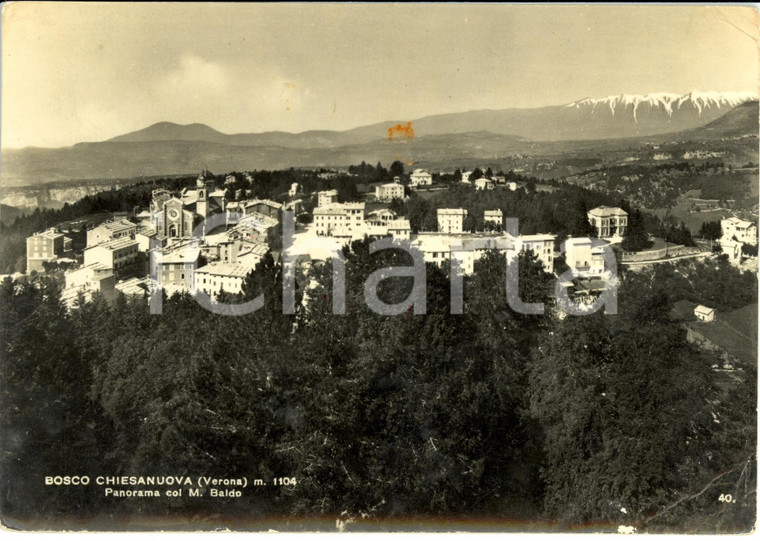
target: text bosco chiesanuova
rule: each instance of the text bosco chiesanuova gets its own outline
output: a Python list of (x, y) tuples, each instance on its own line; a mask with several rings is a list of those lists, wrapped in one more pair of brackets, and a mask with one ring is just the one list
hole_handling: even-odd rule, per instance
[(205, 497), (240, 498), (246, 488), (272, 486), (280, 487), (295, 486), (297, 482), (295, 477), (275, 477), (270, 480), (260, 478), (200, 476), (109, 476), (66, 475), (62, 476), (45, 476), (44, 481), (45, 486), (94, 486), (102, 488), (104, 496), (120, 498), (141, 497)]

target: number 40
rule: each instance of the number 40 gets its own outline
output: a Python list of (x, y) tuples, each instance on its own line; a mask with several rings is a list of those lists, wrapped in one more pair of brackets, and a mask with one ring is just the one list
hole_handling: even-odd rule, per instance
[(735, 500), (731, 494), (721, 494), (718, 499), (720, 502), (729, 503), (735, 503)]

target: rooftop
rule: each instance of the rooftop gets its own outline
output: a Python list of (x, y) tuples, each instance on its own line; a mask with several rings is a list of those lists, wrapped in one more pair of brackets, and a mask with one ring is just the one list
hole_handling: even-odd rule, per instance
[(387, 225), (387, 229), (410, 229), (410, 223), (408, 219), (396, 219), (394, 220), (390, 220)]
[(200, 252), (198, 245), (192, 242), (187, 242), (185, 243), (176, 244), (164, 251), (161, 257), (161, 263), (177, 263), (194, 262), (198, 259)]
[(553, 242), (557, 235), (547, 234), (534, 234), (532, 235), (521, 235), (517, 238), (523, 242), (544, 242), (551, 241)]
[(64, 236), (63, 233), (59, 233), (52, 228), (39, 233), (32, 235), (35, 237), (42, 237), (50, 239), (56, 239)]
[(225, 276), (230, 277), (243, 278), (251, 272), (250, 268), (246, 267), (246, 266), (220, 262), (213, 262), (197, 269), (195, 273), (204, 273), (217, 276)]
[(618, 207), (614, 207), (600, 206), (589, 211), (588, 214), (597, 217), (625, 216), (627, 216), (627, 212), (622, 209)]
[(438, 215), (459, 215), (463, 216), (467, 215), (467, 210), (459, 208), (457, 209), (439, 208), (437, 211)]
[(736, 227), (747, 228), (751, 226), (756, 225), (753, 222), (739, 218), (735, 216), (727, 219), (725, 219)]
[(120, 237), (122, 238), (111, 239), (90, 247), (87, 247), (86, 250), (97, 248), (103, 248), (109, 250), (118, 250), (139, 245), (138, 241), (132, 239), (127, 237)]
[(116, 220), (105, 222), (96, 227), (100, 228), (104, 228), (114, 233), (125, 231), (131, 229), (136, 228), (136, 224), (133, 223), (128, 220), (124, 219)]

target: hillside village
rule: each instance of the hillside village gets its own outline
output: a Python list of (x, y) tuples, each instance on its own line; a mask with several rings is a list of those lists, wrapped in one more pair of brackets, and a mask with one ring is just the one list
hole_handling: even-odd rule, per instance
[[(711, 258), (721, 253), (738, 269), (757, 269), (757, 224), (732, 215), (720, 220), (720, 237), (709, 246), (682, 246), (655, 239), (648, 248), (635, 251), (623, 249), (630, 216), (622, 208), (602, 205), (585, 212), (587, 236), (560, 235), (548, 228), (527, 234), (506, 230), (506, 217), (501, 208), (485, 209), (475, 221), (465, 208), (435, 208), (435, 229), (425, 228), (430, 222), (413, 228), (408, 217), (398, 213), (410, 195), (455, 187), (477, 191), (502, 190), (507, 194), (530, 189), (525, 183), (507, 179), (507, 175), (467, 171), (448, 175), (449, 184), (437, 185), (428, 171), (417, 169), (406, 175), (397, 166), (391, 181), (366, 185), (354, 199), (340, 201), (338, 189), (326, 189), (308, 193), (295, 181), (281, 201), (247, 197), (251, 190), (229, 188), (237, 182), (234, 175), (216, 177), (204, 169), (193, 186), (174, 191), (164, 188), (153, 189), (149, 207), (116, 214), (86, 231), (86, 246), (75, 251), (64, 227), (53, 227), (27, 237), (26, 263), (27, 273), (57, 272), (62, 277), (64, 302), (71, 309), (98, 293), (113, 301), (117, 292), (129, 295), (148, 295), (155, 286), (169, 293), (202, 291), (214, 299), (223, 293), (241, 294), (244, 281), (268, 252), (281, 258), (283, 216), (289, 211), (297, 222), (294, 239), (285, 256), (297, 258), (302, 270), (321, 265), (353, 240), (387, 238), (406, 242), (424, 255), (424, 262), (447, 268), (453, 259), (465, 276), (474, 274), (478, 260), (489, 250), (496, 250), (508, 257), (528, 252), (557, 280), (569, 269), (573, 280), (562, 282), (577, 300), (590, 303), (603, 289), (611, 270), (605, 262), (605, 250), (613, 250), (618, 265), (633, 270), (681, 260)], [(321, 172), (319, 178), (331, 181), (341, 176), (336, 172)], [(206, 220), (214, 216), (218, 225), (206, 231)], [(151, 286), (151, 261), (157, 284)]]

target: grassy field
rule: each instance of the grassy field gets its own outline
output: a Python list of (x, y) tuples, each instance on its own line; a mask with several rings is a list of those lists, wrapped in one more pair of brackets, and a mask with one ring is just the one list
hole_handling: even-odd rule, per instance
[(720, 209), (701, 212), (692, 212), (691, 204), (679, 198), (677, 205), (669, 210), (661, 209), (649, 211), (661, 218), (669, 214), (684, 222), (694, 236), (699, 232), (701, 225), (705, 222), (714, 221), (718, 221), (725, 216), (729, 216), (730, 212), (725, 209)]
[(699, 322), (692, 322), (688, 324), (713, 343), (748, 365), (757, 365), (757, 304), (753, 304), (728, 313), (719, 313), (714, 321), (709, 323)]

